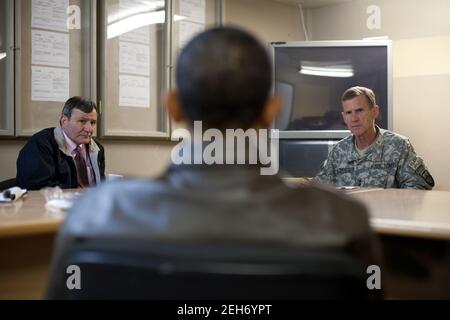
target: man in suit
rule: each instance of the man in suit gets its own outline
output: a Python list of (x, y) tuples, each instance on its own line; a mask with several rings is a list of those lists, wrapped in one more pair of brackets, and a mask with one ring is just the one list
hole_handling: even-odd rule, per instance
[(105, 162), (104, 147), (97, 141), (93, 137), (97, 121), (97, 115), (95, 103), (89, 100), (78, 97), (72, 97), (65, 102), (60, 118), (59, 126), (44, 129), (33, 135), (20, 152), (17, 161), (17, 183), (20, 187), (30, 190), (37, 190), (44, 187), (81, 188), (93, 186), (104, 179)]
[[(154, 180), (114, 181), (83, 195), (74, 205), (58, 237), (49, 292), (52, 298), (52, 288), (62, 284), (61, 277), (65, 276), (64, 255), (80, 242), (86, 245), (100, 239), (104, 241), (120, 241), (122, 248), (127, 240), (137, 240), (142, 244), (148, 243), (209, 244), (253, 244), (266, 245), (273, 244), (293, 248), (321, 248), (343, 252), (367, 265), (380, 264), (380, 254), (376, 239), (369, 226), (367, 212), (362, 205), (333, 190), (327, 190), (314, 186), (290, 187), (277, 175), (261, 175), (260, 164), (227, 164), (219, 159), (214, 163), (190, 163), (172, 164), (162, 176)], [(251, 130), (268, 128), (279, 110), (281, 100), (270, 95), (272, 66), (265, 49), (253, 36), (239, 29), (228, 27), (218, 27), (203, 32), (188, 43), (179, 56), (176, 74), (177, 90), (168, 93), (166, 103), (169, 114), (176, 121), (185, 121), (190, 132), (194, 131), (197, 121), (201, 121), (204, 136), (214, 133), (218, 136), (230, 130)], [(207, 147), (203, 141), (196, 141), (195, 134), (192, 143), (194, 151), (198, 147), (207, 154)], [(232, 148), (239, 153), (245, 150)], [(225, 147), (224, 158), (229, 150)]]

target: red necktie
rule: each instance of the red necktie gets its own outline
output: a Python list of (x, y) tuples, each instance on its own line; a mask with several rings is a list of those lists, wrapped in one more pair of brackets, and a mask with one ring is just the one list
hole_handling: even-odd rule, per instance
[(81, 152), (81, 148), (82, 147), (78, 146), (75, 150), (75, 159), (74, 157), (76, 168), (77, 174), (77, 178), (79, 186), (85, 188), (85, 187), (89, 187), (89, 181), (87, 173), (87, 168), (85, 160)]

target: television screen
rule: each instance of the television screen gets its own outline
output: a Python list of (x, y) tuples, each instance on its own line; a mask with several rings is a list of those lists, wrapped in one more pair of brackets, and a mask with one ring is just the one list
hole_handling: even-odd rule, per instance
[[(274, 64), (274, 93), (282, 97), (283, 101), (282, 109), (279, 116), (274, 123), (274, 127), (282, 131), (290, 131), (300, 133), (289, 138), (302, 138), (302, 132), (308, 132), (307, 138), (315, 138), (314, 132), (320, 138), (341, 138), (349, 133), (341, 115), (341, 97), (343, 92), (351, 86), (364, 86), (373, 89), (381, 112), (376, 124), (383, 128), (391, 129), (390, 108), (390, 41), (336, 41), (332, 42), (303, 42), (272, 44)], [(326, 136), (319, 133), (328, 132)]]

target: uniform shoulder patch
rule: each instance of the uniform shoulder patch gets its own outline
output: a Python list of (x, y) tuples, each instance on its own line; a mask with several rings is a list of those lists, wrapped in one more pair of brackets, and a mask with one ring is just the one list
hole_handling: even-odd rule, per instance
[(408, 165), (413, 171), (417, 172), (418, 169), (422, 166), (423, 166), (423, 161), (419, 158), (415, 158), (414, 160), (410, 161)]
[[(435, 183), (434, 180), (429, 171), (428, 171), (423, 163), (422, 163), (414, 170), (417, 175), (424, 179), (426, 183), (432, 187), (434, 187)], [(410, 165), (410, 167), (413, 167), (411, 164)]]
[(435, 183), (433, 178), (429, 172), (428, 170), (424, 170), (424, 171), (421, 176), (427, 183), (428, 184), (432, 187), (434, 187)]

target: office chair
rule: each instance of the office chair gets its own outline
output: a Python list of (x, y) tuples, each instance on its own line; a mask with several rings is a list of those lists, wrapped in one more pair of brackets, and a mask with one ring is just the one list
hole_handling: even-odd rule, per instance
[(2, 191), (11, 188), (18, 185), (16, 185), (16, 180), (15, 178), (11, 178), (0, 182), (0, 191)]
[[(127, 246), (128, 250), (121, 249), (122, 243), (118, 245), (79, 245), (70, 250), (52, 272), (47, 294), (47, 299), (175, 299), (179, 300), (200, 299), (204, 300), (233, 299), (362, 299), (368, 298), (365, 269), (353, 259), (341, 253), (336, 252), (275, 247), (223, 245), (179, 245), (167, 244)], [(66, 282), (69, 276), (66, 271), (71, 264), (80, 267), (81, 289), (67, 289)]]

